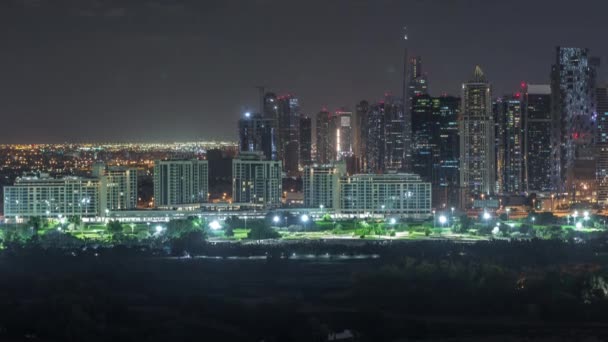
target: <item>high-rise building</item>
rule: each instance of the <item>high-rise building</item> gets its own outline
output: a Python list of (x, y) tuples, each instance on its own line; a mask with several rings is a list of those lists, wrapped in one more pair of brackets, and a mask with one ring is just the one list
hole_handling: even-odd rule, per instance
[(494, 106), (494, 119), (496, 127), (495, 133), (496, 139), (496, 175), (497, 179), (495, 192), (499, 193), (508, 193), (517, 194), (524, 191), (523, 184), (524, 169), (523, 154), (523, 113), (524, 107), (522, 94), (519, 92), (513, 95), (509, 95), (497, 100)]
[(385, 131), (386, 133), (384, 107), (385, 103), (381, 101), (370, 106), (367, 116), (367, 120), (363, 134), (366, 142), (364, 159), (365, 171), (375, 173), (385, 171), (386, 140)]
[(156, 207), (169, 207), (175, 205), (205, 203), (208, 201), (208, 164), (207, 160), (194, 160), (159, 160), (155, 161), (154, 170), (154, 201)]
[(597, 113), (598, 117), (597, 122), (597, 158), (597, 180), (598, 186), (597, 201), (604, 206), (608, 204), (608, 85), (604, 85), (596, 88)]
[(404, 156), (403, 169), (409, 169), (413, 166), (408, 162), (412, 159), (413, 130), (412, 126), (413, 122), (413, 105), (415, 97), (421, 95), (428, 95), (428, 83), (426, 75), (423, 73), (422, 64), (422, 60), (420, 56), (417, 56), (410, 58), (406, 67), (407, 73), (403, 76), (408, 78), (406, 83), (404, 80), (404, 87), (407, 82), (407, 90), (404, 89), (403, 100), (404, 131), (405, 131), (403, 138), (404, 152)]
[(274, 124), (274, 119), (262, 116), (261, 114), (254, 114), (247, 112), (239, 121), (239, 150), (242, 152), (262, 152), (267, 160), (277, 160), (276, 130)]
[(335, 150), (331, 154), (335, 156), (331, 162), (338, 160), (342, 160), (353, 155), (352, 144), (352, 129), (351, 125), (352, 119), (352, 112), (343, 109), (335, 112), (330, 121), (330, 125), (329, 129), (330, 135), (330, 147)]
[(523, 84), (526, 88), (524, 101), (525, 105), (524, 138), (525, 190), (529, 192), (548, 192), (556, 190), (551, 181), (552, 150), (551, 145), (551, 87), (547, 84)]
[(278, 129), (278, 149), (279, 159), (283, 161), (283, 167), (285, 172), (289, 175), (297, 175), (299, 172), (299, 125), (300, 121), (299, 104), (298, 99), (291, 95), (285, 95), (277, 97)]
[(233, 177), (232, 186), (232, 192), (233, 202), (238, 203), (248, 203), (265, 207), (274, 207), (279, 206), (281, 202), (282, 184), (282, 173), (280, 161), (273, 161), (263, 160), (259, 153), (242, 153), (236, 158), (232, 160), (232, 173)]
[(368, 121), (369, 103), (364, 100), (357, 104), (356, 108), (352, 122), (353, 132), (353, 152), (358, 161), (359, 161), (357, 167), (359, 169), (366, 170), (365, 160), (367, 139), (367, 129)]
[(367, 114), (367, 118), (362, 135), (366, 142), (364, 160), (365, 170), (370, 172), (398, 171), (405, 168), (405, 122), (403, 110), (403, 103), (395, 99), (387, 93), (384, 100), (378, 102), (370, 106)]
[(433, 178), (432, 176), (434, 206), (459, 206), (459, 161), (460, 153), (458, 121), (460, 114), (460, 98), (451, 96), (443, 95), (432, 99), (432, 111), (435, 124), (434, 129), (433, 136), (436, 140), (433, 155)]
[(593, 200), (592, 195), (594, 189), (596, 168), (595, 163), (595, 132), (597, 124), (596, 120), (597, 116), (594, 100), (595, 94), (595, 68), (589, 63), (588, 48), (578, 48), (556, 47), (556, 62), (552, 69), (551, 79), (552, 95), (552, 120), (554, 124), (552, 138), (552, 144), (554, 160), (553, 173), (553, 180), (560, 192), (570, 194), (573, 201), (584, 200)]
[(104, 163), (98, 162), (92, 166), (92, 176), (100, 180), (100, 188), (99, 192), (100, 196), (99, 201), (100, 208), (111, 210), (128, 210), (137, 208), (138, 191), (137, 174), (137, 169), (128, 167), (118, 166), (106, 166)]
[(302, 168), (312, 163), (312, 121), (310, 117), (302, 115), (300, 118), (299, 128), (300, 132), (299, 134), (300, 138), (300, 163)]
[(317, 114), (316, 121), (316, 152), (315, 161), (320, 164), (328, 164), (332, 160), (334, 160), (332, 151), (336, 151), (331, 148), (330, 141), (330, 122), (331, 116), (330, 112), (324, 109)]
[(433, 178), (433, 166), (437, 149), (438, 138), (436, 130), (436, 122), (433, 113), (433, 99), (430, 95), (421, 94), (416, 96), (412, 100), (411, 112), (412, 122), (412, 134), (411, 149), (412, 159), (411, 163), (413, 172), (421, 177), (423, 181), (431, 182)]
[(493, 193), (495, 189), (495, 158), (494, 123), (491, 102), (491, 89), (480, 67), (476, 66), (472, 80), (462, 85), (462, 100), (461, 119), (459, 123), (460, 139), (460, 184), (468, 194)]
[(58, 179), (50, 178), (48, 174), (41, 174), (36, 176), (25, 176), (17, 178), (13, 186), (4, 186), (4, 216), (8, 221), (17, 222), (27, 221), (30, 217), (57, 218), (73, 216), (93, 217), (101, 215), (106, 211), (100, 210), (99, 199), (100, 181), (96, 178), (66, 177)]
[(276, 121), (275, 126), (276, 128), (278, 125), (278, 116), (279, 111), (277, 97), (274, 93), (269, 92), (264, 95), (263, 102), (264, 107), (263, 108), (263, 116), (268, 119), (272, 119)]
[(322, 165), (316, 164), (305, 167), (303, 179), (304, 199), (304, 205), (308, 208), (326, 208), (331, 209), (337, 207), (339, 200), (339, 178), (346, 173), (344, 162)]
[(458, 192), (459, 174), (458, 176), (459, 162), (458, 118), (460, 111), (460, 99), (455, 97), (443, 96), (434, 98), (427, 95), (419, 95), (413, 98), (412, 107), (412, 171), (420, 176), (422, 180), (433, 184), (433, 194), (434, 206), (441, 206), (446, 205), (456, 206), (459, 199)]
[[(411, 155), (410, 151), (406, 156), (406, 135), (407, 130), (403, 102), (388, 95), (385, 99), (383, 106), (384, 116), (385, 133), (384, 137), (385, 141), (385, 154), (384, 169), (392, 171), (399, 171), (407, 168), (406, 162), (407, 156)], [(407, 141), (407, 148), (409, 148), (409, 141)], [(411, 133), (408, 139), (411, 139)]]

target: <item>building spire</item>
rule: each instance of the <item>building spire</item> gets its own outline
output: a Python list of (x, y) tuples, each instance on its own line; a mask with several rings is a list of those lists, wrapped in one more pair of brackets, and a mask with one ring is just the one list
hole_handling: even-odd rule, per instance
[(480, 66), (478, 65), (476, 65), (472, 81), (474, 82), (481, 83), (485, 83), (486, 81), (485, 76)]

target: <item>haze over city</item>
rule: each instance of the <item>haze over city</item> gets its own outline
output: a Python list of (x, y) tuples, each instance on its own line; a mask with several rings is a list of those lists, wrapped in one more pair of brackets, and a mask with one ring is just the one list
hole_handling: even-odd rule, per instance
[(408, 26), (410, 52), (422, 58), (431, 94), (436, 96), (443, 92), (459, 96), (462, 83), (468, 80), (475, 65), (481, 65), (496, 95), (514, 92), (521, 81), (533, 83), (548, 83), (556, 45), (589, 47), (591, 56), (608, 56), (608, 46), (596, 34), (608, 31), (608, 23), (605, 19), (606, 5), (600, 1), (584, 0), (575, 2), (563, 0), (541, 1), (516, 0), (507, 2), (475, 0), (457, 1), (216, 1), (136, 1), (88, 0), (84, 1), (8, 0), (0, 3), (0, 37), (3, 42), (3, 52), (0, 56), (0, 113), (3, 130), (0, 143), (17, 143), (83, 141), (181, 141), (203, 139), (237, 140), (236, 122), (245, 110), (257, 111), (259, 100), (255, 86), (264, 85), (269, 90), (298, 95), (302, 112), (314, 116), (324, 105), (331, 110), (344, 106), (352, 110), (360, 100), (375, 101), (386, 92), (400, 94), (402, 74), (402, 27)]

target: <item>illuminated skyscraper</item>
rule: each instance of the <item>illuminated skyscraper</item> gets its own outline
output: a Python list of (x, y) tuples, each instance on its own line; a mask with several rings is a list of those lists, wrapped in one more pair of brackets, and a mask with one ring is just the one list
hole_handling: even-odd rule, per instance
[(366, 142), (365, 153), (365, 171), (374, 173), (384, 171), (385, 167), (386, 140), (385, 133), (385, 116), (384, 109), (385, 103), (381, 101), (370, 106), (368, 111), (364, 134)]
[(420, 56), (416, 56), (409, 59), (405, 68), (408, 72), (403, 76), (408, 78), (406, 83), (404, 80), (404, 87), (408, 87), (404, 91), (403, 107), (404, 125), (405, 132), (403, 137), (404, 155), (403, 169), (410, 169), (414, 166), (409, 163), (413, 156), (413, 126), (413, 107), (415, 96), (428, 95), (428, 85), (427, 78), (422, 69), (422, 60)]
[(276, 133), (273, 119), (264, 117), (260, 114), (245, 113), (243, 118), (239, 119), (239, 150), (242, 152), (254, 152), (258, 151), (263, 153), (266, 160), (277, 160), (277, 154)]
[(529, 192), (547, 192), (555, 190), (551, 181), (551, 163), (552, 159), (551, 154), (551, 89), (549, 85), (540, 84), (536, 85), (532, 84), (524, 85), (526, 88), (524, 100), (525, 104), (524, 140), (525, 190)]
[(351, 125), (352, 119), (352, 112), (343, 109), (336, 111), (330, 121), (330, 145), (334, 150), (333, 154), (336, 161), (342, 160), (353, 155), (352, 144), (352, 129)]
[(494, 133), (494, 123), (491, 105), (491, 89), (480, 67), (476, 66), (472, 80), (463, 84), (461, 119), (459, 123), (460, 139), (460, 184), (468, 194), (493, 193), (495, 189), (495, 156)]
[(595, 181), (595, 135), (597, 114), (594, 101), (595, 93), (595, 70), (589, 62), (588, 49), (557, 47), (556, 52), (556, 63), (553, 67), (551, 83), (552, 91), (552, 120), (554, 124), (552, 138), (552, 145), (554, 158), (553, 174), (554, 182), (557, 186), (559, 191), (569, 193), (573, 199), (593, 200), (590, 195)]
[(440, 206), (444, 204), (447, 206), (459, 206), (459, 160), (460, 152), (458, 119), (460, 115), (460, 98), (451, 96), (442, 96), (432, 99), (432, 111), (435, 124), (433, 135), (436, 138), (433, 162), (433, 176), (432, 180), (433, 188), (433, 201), (436, 206)]
[(433, 178), (433, 171), (434, 155), (438, 152), (436, 149), (438, 141), (435, 128), (436, 122), (433, 113), (433, 99), (428, 95), (417, 95), (412, 100), (412, 141), (411, 145), (412, 163), (412, 172), (419, 175), (423, 181), (430, 182)]
[(369, 108), (369, 103), (364, 100), (357, 104), (354, 114), (352, 122), (353, 132), (353, 151), (354, 155), (358, 158), (359, 162), (358, 169), (365, 169), (365, 161), (367, 138), (367, 134), (365, 133), (367, 130), (367, 124)]
[(496, 102), (495, 106), (496, 142), (496, 170), (497, 176), (496, 191), (500, 193), (520, 193), (524, 191), (523, 186), (524, 165), (523, 160), (523, 98), (521, 93), (517, 93), (512, 96), (506, 96)]
[(299, 172), (299, 125), (300, 121), (299, 104), (298, 99), (291, 95), (286, 95), (277, 97), (278, 133), (278, 151), (279, 159), (283, 161), (283, 170), (289, 175), (297, 175)]
[(300, 131), (299, 135), (300, 139), (299, 143), (300, 149), (300, 165), (303, 169), (303, 167), (312, 163), (312, 121), (310, 117), (304, 115), (300, 117), (299, 129)]
[(604, 85), (596, 88), (597, 112), (598, 117), (597, 136), (597, 177), (598, 187), (597, 200), (600, 204), (607, 205), (608, 203), (608, 85)]
[(315, 161), (320, 164), (328, 164), (333, 158), (332, 150), (330, 144), (330, 120), (331, 116), (330, 112), (324, 109), (318, 113), (316, 117), (316, 152)]
[[(384, 136), (385, 142), (385, 154), (384, 169), (394, 171), (403, 170), (407, 168), (406, 161), (406, 129), (403, 102), (387, 95), (383, 104), (385, 132)], [(411, 133), (409, 139), (411, 139)], [(407, 146), (409, 147), (409, 142)]]

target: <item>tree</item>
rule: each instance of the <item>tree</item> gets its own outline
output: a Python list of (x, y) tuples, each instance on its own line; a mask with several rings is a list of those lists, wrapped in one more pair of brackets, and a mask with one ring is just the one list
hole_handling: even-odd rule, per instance
[(528, 223), (524, 223), (520, 225), (519, 230), (520, 233), (523, 234), (527, 235), (531, 233), (532, 229), (531, 225), (527, 224)]
[(225, 236), (228, 237), (233, 237), (235, 235), (234, 232), (233, 228), (230, 226), (226, 226), (225, 231)]
[(166, 233), (168, 238), (172, 239), (179, 238), (184, 235), (191, 232), (205, 232), (205, 224), (201, 219), (190, 217), (186, 219), (177, 219), (169, 221), (167, 225), (167, 229)]
[(251, 230), (248, 233), (247, 237), (250, 239), (255, 239), (259, 240), (264, 239), (273, 239), (280, 238), (280, 234), (277, 231), (262, 223), (263, 224), (256, 223), (251, 226)]
[(82, 220), (80, 216), (76, 215), (68, 217), (68, 223), (69, 223), (73, 224), (75, 228), (79, 228), (82, 223)]
[(113, 235), (118, 234), (123, 232), (123, 227), (121, 223), (119, 221), (115, 220), (112, 220), (108, 222), (106, 226), (108, 232)]
[(29, 219), (28, 223), (33, 230), (35, 235), (37, 235), (39, 230), (44, 227), (44, 221), (41, 217), (35, 216), (34, 216)]

